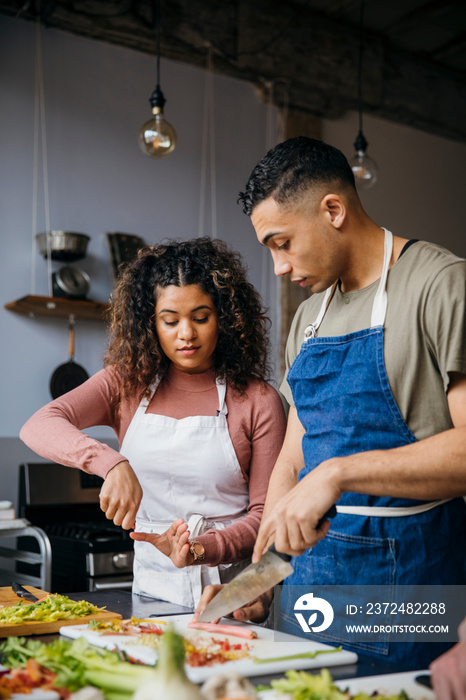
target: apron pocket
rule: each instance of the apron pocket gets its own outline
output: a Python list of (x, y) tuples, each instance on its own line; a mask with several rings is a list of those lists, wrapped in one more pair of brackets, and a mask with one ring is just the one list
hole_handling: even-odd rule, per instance
[[(318, 641), (344, 645), (345, 648), (387, 657), (389, 650), (389, 635), (377, 633), (377, 642), (365, 641), (357, 642), (357, 632), (353, 636), (345, 627), (355, 622), (345, 615), (346, 605), (365, 605), (368, 601), (367, 595), (361, 587), (368, 586), (384, 586), (386, 602), (394, 602), (395, 598), (396, 553), (395, 540), (388, 538), (378, 538), (332, 532), (313, 548), (308, 550), (300, 557), (293, 558), (294, 573), (286, 580), (281, 593), (278, 629)], [(330, 587), (328, 598), (334, 608), (335, 616), (331, 626), (318, 634), (304, 633), (294, 613), (294, 604), (301, 595), (312, 591), (315, 595), (325, 599), (325, 587)], [(339, 594), (338, 587), (345, 586), (345, 590)]]

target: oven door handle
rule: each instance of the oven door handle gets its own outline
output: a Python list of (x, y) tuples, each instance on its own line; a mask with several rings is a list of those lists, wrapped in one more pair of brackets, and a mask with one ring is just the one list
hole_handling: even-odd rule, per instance
[(133, 584), (132, 580), (117, 582), (99, 582), (93, 581), (93, 590), (98, 591), (98, 590), (119, 589), (131, 589)]

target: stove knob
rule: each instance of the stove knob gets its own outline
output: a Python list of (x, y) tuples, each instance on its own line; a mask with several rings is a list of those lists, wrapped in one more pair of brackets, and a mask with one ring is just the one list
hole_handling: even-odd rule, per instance
[(120, 553), (114, 555), (112, 559), (114, 567), (118, 569), (128, 568), (130, 565), (130, 555), (127, 553)]

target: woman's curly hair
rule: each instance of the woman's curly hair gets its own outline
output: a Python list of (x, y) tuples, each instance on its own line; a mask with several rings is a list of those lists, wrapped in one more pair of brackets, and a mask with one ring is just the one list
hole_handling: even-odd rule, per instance
[(268, 330), (270, 322), (266, 316), (258, 292), (247, 280), (246, 271), (239, 253), (230, 250), (222, 240), (206, 238), (176, 241), (141, 248), (136, 258), (121, 268), (110, 301), (110, 340), (104, 363), (115, 366), (121, 379), (120, 399), (139, 391), (139, 397), (150, 396), (150, 388), (156, 377), (163, 379), (171, 363), (161, 349), (155, 327), (155, 309), (158, 290), (171, 285), (179, 286), (197, 285), (211, 298), (216, 310), (218, 326), (218, 340), (213, 359), (213, 368), (216, 378), (225, 381), (241, 395), (252, 378), (264, 382), (269, 372), (268, 357)]

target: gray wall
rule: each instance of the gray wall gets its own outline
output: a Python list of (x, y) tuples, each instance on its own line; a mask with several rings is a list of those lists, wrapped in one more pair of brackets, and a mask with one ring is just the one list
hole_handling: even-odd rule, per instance
[[(466, 174), (466, 144), (445, 139), (369, 116), (364, 116), (363, 129), (369, 143), (368, 154), (377, 162), (379, 169), (378, 181), (373, 188), (361, 193), (361, 199), (369, 215), (378, 223), (401, 237), (423, 239), (442, 245), (462, 257), (466, 257), (466, 239), (462, 206), (465, 196)], [(353, 145), (358, 129), (358, 122), (356, 113), (350, 113), (340, 120), (324, 122), (322, 138), (339, 148), (350, 158), (354, 155)]]
[[(137, 143), (138, 129), (151, 116), (148, 100), (155, 83), (155, 58), (129, 50), (49, 29), (43, 32), (46, 116), (47, 125), (51, 228), (84, 232), (91, 236), (88, 256), (78, 264), (92, 276), (91, 299), (106, 301), (112, 286), (105, 232), (121, 231), (141, 235), (149, 244), (167, 237), (189, 238), (198, 235), (204, 71), (162, 59), (162, 86), (167, 99), (166, 117), (177, 128), (179, 143), (175, 153), (158, 162), (141, 155)], [(37, 222), (32, 226), (35, 27), (27, 22), (0, 16), (0, 212), (0, 267), (1, 401), (0, 410), (0, 499), (15, 497), (17, 464), (28, 459), (37, 459), (17, 438), (21, 425), (36, 410), (50, 400), (48, 385), (53, 370), (68, 359), (67, 324), (65, 319), (27, 318), (4, 310), (3, 304), (33, 292), (48, 295), (47, 263), (39, 257), (32, 236), (45, 229), (43, 192), (39, 189)], [(466, 146), (367, 117), (363, 123), (371, 154), (380, 166), (379, 184), (361, 197), (372, 218), (401, 236), (425, 238), (445, 245), (461, 255), (466, 255), (466, 243), (460, 216), (465, 177)], [(267, 111), (249, 84), (216, 75), (215, 82), (218, 235), (242, 252), (248, 263), (251, 281), (265, 294), (273, 320), (277, 317), (276, 290), (270, 271), (270, 263), (257, 244), (252, 228), (236, 203), (236, 196), (266, 146)], [(91, 374), (101, 368), (106, 339), (103, 325), (97, 322), (76, 322), (76, 360)], [(350, 158), (357, 129), (356, 114), (348, 114), (343, 120), (323, 123), (323, 138), (341, 148)], [(110, 441), (113, 435), (102, 427), (89, 432)], [(35, 289), (31, 286), (31, 269), (35, 269)]]
[[(135, 233), (151, 243), (167, 238), (189, 238), (198, 236), (205, 71), (162, 60), (162, 86), (167, 100), (165, 115), (179, 133), (176, 152), (158, 162), (141, 154), (137, 142), (138, 130), (151, 116), (148, 99), (155, 85), (155, 61), (153, 57), (47, 28), (42, 32), (43, 44), (51, 228), (83, 232), (91, 236), (87, 258), (76, 263), (91, 276), (90, 298), (107, 302), (112, 285), (105, 232)], [(66, 319), (30, 318), (6, 311), (2, 305), (32, 292), (48, 295), (47, 262), (39, 256), (32, 235), (46, 228), (41, 176), (38, 197), (37, 227), (32, 227), (35, 25), (0, 16), (0, 133), (2, 154), (0, 164), (0, 238), (2, 246), (0, 283), (1, 383), (0, 430), (1, 498), (12, 495), (11, 480), (16, 484), (16, 466), (25, 456), (17, 437), (21, 426), (33, 412), (50, 400), (49, 381), (54, 369), (68, 359), (68, 333)], [(243, 253), (250, 269), (250, 280), (259, 288), (263, 287), (263, 255), (254, 238), (252, 227), (236, 203), (236, 196), (266, 146), (266, 107), (258, 100), (252, 86), (229, 78), (214, 78), (217, 187), (218, 235)], [(77, 320), (75, 360), (91, 374), (101, 369), (106, 340), (103, 323)], [(95, 436), (108, 438), (114, 434), (105, 427), (88, 431)], [(209, 196), (206, 202), (206, 234), (211, 234)], [(31, 269), (35, 269), (36, 285), (32, 290)], [(53, 262), (53, 270), (64, 264)]]

